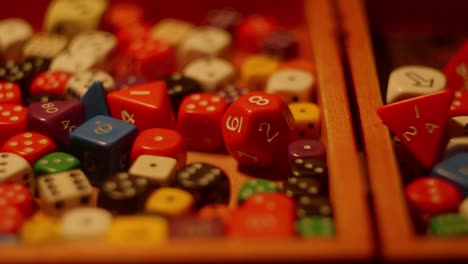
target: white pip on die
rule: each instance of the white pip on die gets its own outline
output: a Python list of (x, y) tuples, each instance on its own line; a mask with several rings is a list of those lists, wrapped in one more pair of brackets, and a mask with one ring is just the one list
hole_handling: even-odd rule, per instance
[(235, 76), (234, 68), (231, 63), (223, 59), (215, 58), (202, 58), (194, 61), (185, 67), (183, 74), (187, 77), (191, 78), (200, 83), (202, 89), (206, 92), (213, 92), (222, 85), (232, 82)]
[(106, 60), (115, 49), (117, 44), (116, 37), (112, 34), (107, 32), (101, 31), (94, 31), (90, 31), (82, 32), (75, 36), (71, 41), (69, 45), (69, 52), (78, 54), (82, 55), (84, 54), (88, 54), (96, 57), (99, 62)]
[(33, 193), (35, 189), (35, 180), (34, 175), (32, 169), (27, 160), (20, 156), (14, 153), (2, 152), (0, 155), (0, 183), (17, 183), (21, 184), (30, 189), (31, 192)]
[(415, 97), (440, 91), (446, 88), (446, 79), (443, 73), (436, 69), (429, 67), (412, 65), (410, 66), (404, 66), (393, 70), (389, 77), (386, 98), (387, 105), (388, 104)]
[(227, 54), (230, 48), (232, 40), (231, 41), (231, 36), (228, 32), (218, 28), (212, 27), (202, 27), (194, 31), (186, 37), (184, 41), (180, 45), (178, 49), (177, 59), (180, 66), (184, 66), (198, 58), (207, 57), (225, 57)]
[(49, 34), (36, 34), (25, 44), (23, 52), (24, 57), (42, 57), (52, 59), (65, 49), (68, 41), (65, 37), (61, 35)]
[(103, 71), (97, 70), (93, 71), (92, 69), (87, 71), (77, 72), (71, 76), (67, 84), (65, 94), (65, 98), (69, 100), (80, 100), (89, 88), (94, 81), (101, 81), (104, 89), (107, 93), (115, 89), (116, 85), (114, 80), (112, 76), (107, 73)]
[(57, 71), (64, 71), (69, 73), (73, 73), (87, 70), (97, 64), (97, 59), (90, 55), (77, 54), (64, 51), (59, 54), (52, 60), (48, 70)]
[(91, 205), (92, 201), (92, 187), (82, 170), (78, 169), (54, 174), (50, 174), (40, 177), (38, 181), (38, 188), (41, 206), (46, 213), (53, 215), (58, 215), (70, 209), (78, 207)]
[(16, 61), (20, 59), (22, 55), (22, 51), (24, 43), (32, 36), (33, 32), (32, 28), (30, 24), (24, 20), (16, 18), (9, 18), (11, 19), (0, 20), (0, 49), (3, 54), (5, 60), (14, 60)]
[(100, 238), (105, 235), (110, 226), (112, 222), (112, 214), (104, 209), (100, 208), (90, 207), (79, 207), (65, 212), (61, 219), (60, 223), (61, 233), (62, 237), (67, 240), (86, 239), (96, 239)]
[(303, 102), (307, 102), (311, 101), (314, 93), (314, 83), (315, 81), (313, 75), (307, 71), (294, 69), (284, 69), (286, 70), (275, 71), (269, 78), (266, 87), (265, 91), (268, 93), (276, 94), (282, 97), (282, 98), (286, 103)]
[(145, 178), (150, 182), (158, 184), (162, 186), (167, 186), (175, 176), (176, 171), (177, 167), (177, 160), (173, 158), (169, 157), (160, 156), (152, 155), (140, 155), (133, 163), (129, 170), (129, 174), (133, 176), (137, 176)]
[(158, 39), (165, 41), (172, 44), (172, 45), (177, 46), (193, 31), (194, 25), (185, 21), (174, 19), (163, 19), (161, 20), (151, 28), (150, 33), (151, 38)]

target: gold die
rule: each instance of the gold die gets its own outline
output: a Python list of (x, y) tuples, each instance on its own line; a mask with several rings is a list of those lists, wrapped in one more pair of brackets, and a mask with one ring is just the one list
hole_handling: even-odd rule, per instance
[(263, 91), (269, 78), (273, 73), (279, 66), (279, 62), (275, 59), (264, 55), (254, 55), (246, 58), (241, 67), (241, 82), (248, 90), (253, 91)]
[(318, 105), (313, 103), (307, 102), (297, 102), (299, 103), (294, 103), (288, 104), (296, 124), (296, 129), (298, 132), (300, 138), (313, 139), (320, 139), (320, 110)]
[(191, 211), (194, 204), (194, 200), (193, 196), (189, 193), (183, 190), (175, 188), (160, 188), (152, 193), (147, 200), (145, 206), (145, 211), (149, 213), (157, 213), (168, 216), (177, 216), (185, 214)]
[(113, 222), (108, 230), (106, 238), (108, 242), (117, 243), (142, 242), (161, 243), (166, 241), (168, 237), (168, 223), (165, 218), (156, 216), (123, 216), (114, 218)]
[(59, 230), (59, 226), (56, 220), (52, 218), (37, 213), (34, 217), (28, 220), (23, 224), (19, 233), (21, 240), (25, 243), (40, 243), (59, 239), (60, 232)]

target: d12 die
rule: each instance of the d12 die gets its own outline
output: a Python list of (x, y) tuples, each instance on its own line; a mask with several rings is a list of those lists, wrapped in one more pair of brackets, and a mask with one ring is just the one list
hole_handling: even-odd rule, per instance
[(3, 145), (6, 140), (15, 135), (22, 132), (26, 131), (27, 125), (27, 108), (20, 105), (12, 104), (0, 104), (0, 145)]
[(281, 155), (277, 154), (292, 141), (294, 129), (294, 121), (287, 105), (279, 96), (269, 94), (262, 92), (251, 92), (241, 97), (231, 105), (225, 113), (221, 122), (223, 136), (226, 147), (233, 157), (242, 165), (247, 165), (257, 167), (267, 167), (274, 163), (275, 159)]
[(0, 151), (14, 153), (22, 157), (28, 161), (32, 165), (40, 158), (51, 152), (56, 151), (56, 144), (48, 137), (39, 133), (33, 132), (23, 132), (12, 137), (6, 141)]
[(62, 71), (46, 71), (37, 75), (32, 81), (30, 88), (30, 94), (35, 95), (45, 93), (50, 93), (61, 97), (65, 95), (66, 86), (70, 78), (70, 74), (66, 72)]
[(135, 125), (140, 132), (150, 128), (167, 128), (171, 129), (175, 127), (175, 120), (167, 93), (166, 84), (162, 81), (156, 81), (136, 86), (126, 89), (112, 92), (107, 95), (107, 99), (110, 111), (113, 117)]
[(21, 104), (22, 97), (21, 95), (21, 91), (20, 87), (16, 84), (12, 82), (0, 82), (0, 104)]
[(71, 137), (71, 150), (74, 155), (79, 158), (82, 163), (83, 170), (89, 178), (92, 183), (98, 185), (102, 183), (103, 179), (113, 174), (123, 170), (127, 170), (129, 166), (130, 151), (132, 143), (136, 136), (136, 127), (120, 120), (105, 116), (97, 116), (84, 123), (72, 132)]
[(4, 184), (3, 182), (0, 186), (0, 206), (8, 206), (15, 207), (24, 218), (28, 218), (34, 213), (35, 209), (35, 203), (33, 195), (31, 194), (31, 190), (24, 186), (20, 184), (14, 183), (16, 184)]
[(231, 63), (223, 59), (217, 58), (202, 58), (195, 60), (189, 64), (184, 68), (183, 73), (185, 76), (193, 79), (199, 83), (205, 92), (212, 92), (222, 85), (229, 83), (233, 81), (235, 72), (233, 67)]
[(58, 215), (70, 209), (82, 206), (86, 206), (91, 204), (92, 200), (91, 201), (92, 188), (85, 174), (80, 170), (72, 170), (59, 173), (46, 175), (38, 179), (38, 186), (39, 196), (41, 200), (41, 206), (44, 211), (52, 215)]
[(228, 106), (224, 99), (216, 95), (205, 93), (197, 93), (184, 98), (179, 109), (177, 121), (177, 129), (185, 139), (188, 149), (202, 151), (213, 151), (223, 147), (223, 140), (220, 125), (222, 117)]
[(63, 152), (53, 152), (43, 157), (37, 161), (34, 165), (33, 170), (36, 175), (57, 173), (75, 169), (80, 166), (80, 162), (77, 158), (70, 154)]
[(35, 181), (34, 176), (32, 172), (31, 166), (29, 165), (28, 161), (20, 156), (13, 153), (0, 152), (0, 183), (18, 183), (23, 185), (31, 190), (31, 192), (34, 192), (35, 185)]
[(274, 18), (257, 14), (253, 14), (243, 19), (237, 28), (235, 34), (235, 38), (237, 46), (247, 51), (252, 52), (256, 52), (260, 50), (262, 41), (269, 35), (277, 30), (279, 26), (278, 22)]

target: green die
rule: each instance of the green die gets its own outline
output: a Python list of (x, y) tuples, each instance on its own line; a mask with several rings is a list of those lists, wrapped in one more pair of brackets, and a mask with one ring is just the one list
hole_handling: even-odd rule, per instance
[(74, 169), (80, 167), (80, 162), (77, 158), (70, 154), (62, 152), (53, 152), (43, 157), (36, 162), (33, 169), (36, 175), (47, 174), (57, 173)]
[(260, 193), (275, 192), (279, 192), (279, 188), (278, 184), (273, 181), (262, 179), (255, 179), (247, 181), (242, 185), (237, 198), (238, 203), (242, 203), (245, 200), (253, 195)]
[(453, 213), (447, 213), (449, 214), (444, 214), (436, 216), (430, 219), (428, 227), (428, 234), (430, 235), (442, 237), (455, 236), (464, 236), (468, 235), (468, 219), (463, 216), (459, 214)]
[(333, 237), (335, 233), (334, 223), (332, 218), (328, 217), (318, 216), (307, 216), (296, 221), (296, 230), (298, 234), (302, 237)]

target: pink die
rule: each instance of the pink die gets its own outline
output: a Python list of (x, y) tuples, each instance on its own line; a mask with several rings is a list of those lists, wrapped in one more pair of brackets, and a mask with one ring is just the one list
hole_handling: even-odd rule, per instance
[(223, 140), (220, 126), (220, 122), (228, 106), (228, 105), (225, 99), (219, 96), (207, 93), (198, 93), (185, 97), (180, 106), (178, 114), (177, 127), (179, 132), (186, 138), (187, 148), (191, 150), (206, 151), (213, 151), (223, 147)]

